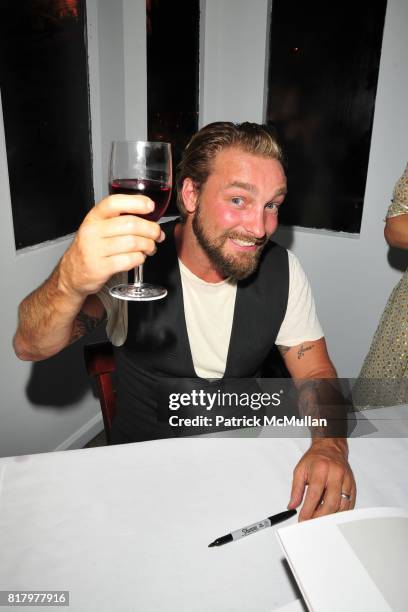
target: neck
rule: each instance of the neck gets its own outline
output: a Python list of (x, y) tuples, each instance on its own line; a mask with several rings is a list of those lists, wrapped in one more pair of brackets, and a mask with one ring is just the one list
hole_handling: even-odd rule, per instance
[(224, 280), (225, 276), (220, 273), (214, 266), (198, 242), (194, 233), (192, 226), (192, 219), (189, 215), (184, 223), (178, 223), (175, 228), (175, 238), (177, 253), (179, 258), (186, 267), (194, 274), (206, 282), (216, 283)]

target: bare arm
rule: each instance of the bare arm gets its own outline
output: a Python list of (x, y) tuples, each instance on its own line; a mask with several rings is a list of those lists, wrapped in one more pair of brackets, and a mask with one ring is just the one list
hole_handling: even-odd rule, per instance
[[(341, 403), (343, 399), (336, 384), (337, 373), (328, 355), (325, 338), (314, 341), (308, 341), (292, 347), (278, 347), (283, 357), (285, 364), (297, 387), (299, 410), (302, 416), (306, 415), (318, 418), (331, 417), (336, 418), (345, 416)], [(313, 442), (317, 438), (327, 437), (334, 438), (336, 431), (342, 431), (343, 420), (334, 430), (334, 425), (338, 422), (333, 420), (324, 428), (312, 428)], [(347, 443), (345, 439), (339, 438), (336, 442), (347, 457)], [(341, 410), (341, 414), (337, 413)]]
[[(348, 463), (348, 446), (345, 438), (330, 438), (314, 437), (310, 448), (301, 459), (294, 470), (291, 497), (288, 508), (296, 508), (301, 504), (307, 487), (307, 491), (298, 520), (303, 520), (342, 510), (347, 510), (354, 507), (356, 492), (356, 487), (353, 474)], [(313, 380), (336, 378), (336, 371), (328, 355), (325, 340), (322, 338), (316, 341), (309, 341), (293, 347), (278, 347), (283, 357), (285, 364), (291, 375), (296, 381), (299, 392), (299, 406), (303, 412), (308, 413), (317, 399), (314, 395)], [(342, 493), (350, 494), (350, 499), (342, 498)]]
[(50, 357), (95, 328), (105, 317), (105, 310), (99, 299), (94, 295), (83, 298), (70, 294), (61, 287), (59, 281), (59, 264), (50, 277), (42, 286), (25, 298), (20, 305), (18, 315), (18, 327), (13, 340), (13, 346), (16, 354), (21, 360), (38, 361)]
[(156, 252), (156, 244), (165, 238), (159, 225), (137, 216), (152, 211), (155, 203), (143, 196), (114, 195), (103, 200), (89, 212), (77, 233), (74, 240), (49, 278), (36, 290), (23, 300), (19, 308), (18, 326), (13, 343), (16, 354), (22, 360), (38, 361), (50, 357), (95, 327), (105, 316), (104, 306), (95, 295), (114, 273), (127, 271), (144, 262), (146, 256)]
[(325, 339), (321, 338), (314, 341), (307, 341), (293, 347), (277, 346), (284, 360), (286, 366), (291, 375), (295, 380), (315, 378), (335, 378), (337, 374), (328, 354)]
[(384, 231), (384, 235), (387, 242), (390, 246), (402, 249), (408, 249), (408, 213), (388, 218), (387, 218), (385, 227)]

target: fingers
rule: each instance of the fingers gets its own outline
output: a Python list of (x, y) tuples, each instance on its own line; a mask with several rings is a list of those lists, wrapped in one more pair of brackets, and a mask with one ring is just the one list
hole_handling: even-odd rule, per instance
[(143, 263), (147, 256), (154, 255), (158, 243), (165, 239), (165, 235), (158, 223), (148, 220), (136, 215), (151, 212), (154, 208), (153, 202), (144, 196), (135, 196), (115, 195), (105, 199), (92, 209), (81, 225), (72, 244), (67, 251), (62, 261), (63, 273), (65, 285), (70, 291), (86, 295), (97, 292), (112, 275), (118, 272), (127, 271)]
[(150, 256), (155, 254), (157, 250), (156, 242), (153, 240), (139, 236), (129, 235), (125, 236), (119, 236), (112, 238), (106, 238), (103, 242), (103, 256), (108, 257), (124, 253), (140, 252), (147, 256)]
[(154, 202), (145, 196), (140, 195), (136, 196), (117, 194), (118, 195), (109, 196), (100, 202), (88, 213), (87, 218), (94, 220), (101, 220), (116, 217), (122, 214), (128, 214), (139, 215), (147, 214), (153, 211), (155, 206)]
[(324, 460), (313, 464), (310, 470), (308, 481), (308, 486), (305, 498), (299, 517), (299, 522), (312, 518), (321, 502), (325, 491), (327, 481), (328, 469), (328, 464)]
[(116, 236), (131, 235), (142, 236), (160, 243), (164, 239), (164, 235), (159, 224), (155, 222), (144, 219), (140, 217), (129, 215), (123, 215), (105, 221), (99, 224), (89, 224), (93, 227), (95, 225), (99, 226), (97, 230), (103, 238), (115, 237)]
[(341, 493), (349, 496), (349, 499), (341, 495), (341, 499), (339, 511), (345, 511), (353, 509), (355, 505), (356, 499), (356, 486), (353, 474), (351, 469), (344, 479), (341, 489), (342, 489)]
[(351, 509), (352, 509), (351, 503), (349, 499), (344, 497), (341, 497), (340, 499), (340, 503), (338, 511), (340, 512), (347, 511)]
[(112, 256), (113, 257), (106, 258), (106, 268), (108, 272), (108, 277), (119, 272), (129, 271), (142, 264), (145, 262), (146, 256), (143, 252), (134, 252), (132, 253), (124, 253)]
[(356, 485), (352, 471), (342, 451), (338, 450), (331, 442), (313, 444), (299, 462), (294, 471), (290, 501), (288, 505), (289, 510), (298, 507), (301, 503), (304, 495), (303, 505), (299, 514), (299, 522), (332, 513), (349, 510), (354, 507), (356, 498)]
[[(130, 215), (125, 215), (117, 217), (98, 221), (87, 218), (78, 231), (76, 243), (78, 251), (81, 256), (81, 262), (87, 268), (98, 267), (105, 264), (103, 259), (122, 254), (127, 254), (131, 256), (138, 252), (141, 256), (137, 258), (138, 264), (143, 263), (146, 255), (152, 255), (156, 252), (157, 244), (165, 240), (165, 235), (158, 223)], [(116, 262), (123, 261), (123, 258), (116, 260)], [(114, 265), (111, 260), (109, 266)]]
[(287, 509), (294, 509), (298, 507), (302, 502), (306, 486), (306, 475), (300, 464), (294, 471), (291, 493), (290, 500)]
[(348, 466), (316, 464), (311, 472), (307, 492), (303, 506), (299, 516), (299, 521), (315, 518), (337, 512), (350, 510), (354, 508), (356, 497), (356, 487), (352, 471)]
[(341, 495), (345, 473), (344, 467), (335, 464), (327, 468), (327, 480), (326, 485), (322, 493), (322, 498), (312, 515), (313, 519), (324, 515), (339, 512), (342, 500)]

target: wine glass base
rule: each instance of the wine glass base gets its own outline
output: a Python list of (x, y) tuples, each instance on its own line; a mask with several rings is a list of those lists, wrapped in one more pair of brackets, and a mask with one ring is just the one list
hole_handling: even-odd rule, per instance
[(145, 283), (139, 285), (123, 284), (112, 287), (109, 291), (110, 295), (116, 298), (128, 301), (149, 301), (163, 299), (167, 294), (168, 292), (165, 288)]

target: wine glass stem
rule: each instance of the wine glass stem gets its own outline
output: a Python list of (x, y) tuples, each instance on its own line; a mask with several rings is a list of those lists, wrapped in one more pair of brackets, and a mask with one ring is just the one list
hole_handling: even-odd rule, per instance
[(135, 268), (134, 275), (134, 286), (139, 287), (143, 284), (143, 263)]

